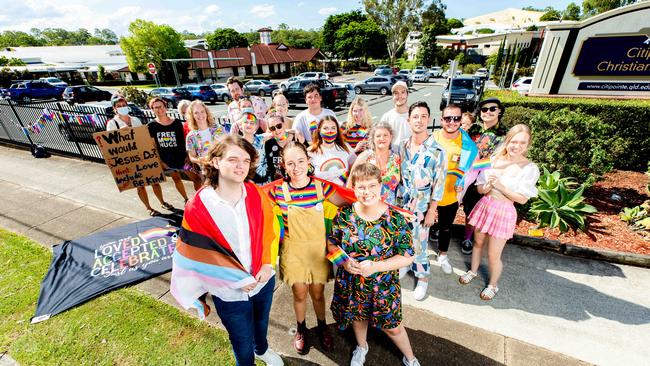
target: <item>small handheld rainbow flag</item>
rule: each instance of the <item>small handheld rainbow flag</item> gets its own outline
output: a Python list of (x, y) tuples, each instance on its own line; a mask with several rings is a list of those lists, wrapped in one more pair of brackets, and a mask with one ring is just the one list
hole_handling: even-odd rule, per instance
[(335, 250), (329, 252), (326, 256), (326, 258), (334, 264), (338, 266), (342, 265), (344, 263), (348, 260), (350, 259), (350, 258), (346, 252), (342, 250), (338, 245)]
[(477, 170), (482, 170), (489, 169), (491, 166), (491, 162), (490, 158), (483, 158), (485, 159), (476, 160), (472, 166), (472, 169)]

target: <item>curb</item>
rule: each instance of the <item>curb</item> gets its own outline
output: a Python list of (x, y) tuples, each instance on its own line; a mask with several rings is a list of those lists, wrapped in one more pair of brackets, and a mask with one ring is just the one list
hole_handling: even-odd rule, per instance
[[(618, 252), (604, 249), (583, 247), (570, 243), (565, 243), (555, 240), (527, 236), (515, 234), (514, 236), (508, 243), (540, 250), (550, 251), (573, 257), (590, 259), (645, 268), (650, 268), (650, 256), (633, 253)], [(461, 235), (464, 231), (464, 225), (454, 224), (454, 232)]]

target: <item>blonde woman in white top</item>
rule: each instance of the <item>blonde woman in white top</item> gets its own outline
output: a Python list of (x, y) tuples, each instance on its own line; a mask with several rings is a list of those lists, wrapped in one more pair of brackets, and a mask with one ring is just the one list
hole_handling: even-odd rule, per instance
[(537, 190), (536, 186), (540, 173), (536, 164), (528, 160), (526, 156), (531, 140), (531, 133), (529, 127), (520, 123), (509, 130), (502, 144), (495, 152), (491, 160), (491, 167), (481, 172), (477, 180), (478, 192), (484, 195), (469, 215), (469, 224), (475, 228), (474, 235), (474, 249), (472, 253), (471, 269), (459, 278), (460, 284), (469, 284), (477, 275), (484, 247), (488, 248), (488, 267), (490, 275), (487, 287), (481, 292), (480, 297), (484, 300), (491, 300), (498, 291), (497, 283), (502, 272), (503, 266), (501, 259), (501, 255), (507, 240), (512, 238), (516, 224), (517, 214), (514, 203), (524, 204), (531, 198), (537, 196)]

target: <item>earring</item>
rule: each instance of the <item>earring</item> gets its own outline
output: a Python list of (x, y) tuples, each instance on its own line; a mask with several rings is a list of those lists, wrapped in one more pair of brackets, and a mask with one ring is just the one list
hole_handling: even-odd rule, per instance
[(315, 171), (315, 170), (314, 166), (310, 163), (308, 168), (307, 175), (309, 176), (313, 176)]

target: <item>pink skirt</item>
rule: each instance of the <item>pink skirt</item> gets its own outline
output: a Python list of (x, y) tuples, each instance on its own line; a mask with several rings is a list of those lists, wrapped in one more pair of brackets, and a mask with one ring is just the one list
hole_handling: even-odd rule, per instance
[(487, 234), (495, 238), (507, 240), (512, 239), (517, 220), (517, 213), (513, 203), (505, 200), (498, 200), (485, 194), (478, 202), (472, 211), (469, 216), (469, 224), (473, 226), (477, 230), (482, 233)]

